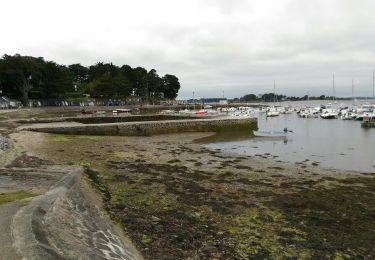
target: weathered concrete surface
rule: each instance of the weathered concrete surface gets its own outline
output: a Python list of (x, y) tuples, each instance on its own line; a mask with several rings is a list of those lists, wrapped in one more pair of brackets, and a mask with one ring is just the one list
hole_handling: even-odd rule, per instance
[(77, 169), (71, 169), (69, 173), (55, 185), (53, 189), (42, 195), (35, 198), (26, 206), (20, 209), (14, 216), (11, 227), (13, 239), (13, 245), (18, 255), (25, 259), (140, 259), (141, 257), (131, 245), (125, 245), (110, 222), (107, 222), (98, 209), (83, 191), (79, 178), (81, 170)]
[(24, 127), (21, 129), (41, 132), (62, 134), (89, 135), (109, 135), (132, 136), (144, 136), (170, 133), (193, 132), (216, 132), (237, 129), (246, 130), (244, 129), (251, 130), (257, 128), (257, 119), (253, 118), (249, 119), (249, 118), (218, 118), (214, 119), (205, 119), (183, 120), (171, 120), (159, 121), (137, 122), (117, 123), (103, 124), (94, 124), (86, 125), (70, 123), (71, 124), (59, 124), (39, 125)]
[(99, 198), (95, 200), (95, 194), (89, 190), (85, 181), (81, 180), (82, 169), (77, 167), (55, 166), (42, 166), (34, 168), (0, 168), (0, 193), (22, 190), (31, 190), (40, 195), (34, 198), (0, 205), (0, 260), (25, 259), (142, 259), (141, 255), (101, 211)]
[(11, 239), (12, 235), (11, 228), (12, 219), (19, 209), (27, 203), (24, 201), (17, 201), (19, 202), (8, 203), (0, 206), (0, 260), (6, 260), (21, 259), (21, 256), (17, 254), (15, 249), (13, 247), (13, 240)]

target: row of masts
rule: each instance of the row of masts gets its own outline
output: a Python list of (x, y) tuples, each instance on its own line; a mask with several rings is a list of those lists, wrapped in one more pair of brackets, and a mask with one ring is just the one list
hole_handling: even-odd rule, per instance
[[(375, 70), (373, 70), (373, 96), (372, 94), (374, 101), (375, 99)], [(335, 100), (335, 77), (333, 73), (333, 100)], [(352, 99), (354, 102), (354, 79), (352, 79)]]
[[(375, 68), (373, 71), (373, 94), (372, 96), (375, 101)], [(333, 72), (333, 101), (335, 101), (335, 75)], [(352, 79), (352, 98), (354, 101), (354, 79)]]
[[(373, 100), (375, 100), (375, 68), (373, 71)], [(333, 72), (333, 101), (335, 101), (335, 75)], [(352, 79), (352, 99), (354, 102), (354, 79)], [(276, 94), (275, 79), (274, 81), (274, 94), (273, 92), (274, 99), (274, 103), (276, 103)]]

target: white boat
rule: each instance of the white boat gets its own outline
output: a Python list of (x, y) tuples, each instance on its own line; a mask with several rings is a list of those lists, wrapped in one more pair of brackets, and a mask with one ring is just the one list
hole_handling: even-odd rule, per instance
[(270, 107), (270, 109), (269, 107), (266, 113), (266, 116), (269, 117), (275, 117), (280, 115), (279, 111), (276, 111), (278, 110), (274, 107)]
[(341, 119), (344, 120), (354, 120), (357, 116), (358, 115), (354, 113), (354, 112), (346, 110), (342, 110), (341, 113)]
[(254, 136), (259, 137), (287, 137), (288, 131), (256, 131), (254, 130), (253, 132)]
[(320, 116), (321, 118), (326, 119), (336, 119), (338, 118), (338, 114), (335, 110), (331, 109), (323, 109), (322, 114)]
[(126, 113), (130, 113), (133, 111), (130, 109), (116, 109), (112, 111), (114, 113), (112, 114)]

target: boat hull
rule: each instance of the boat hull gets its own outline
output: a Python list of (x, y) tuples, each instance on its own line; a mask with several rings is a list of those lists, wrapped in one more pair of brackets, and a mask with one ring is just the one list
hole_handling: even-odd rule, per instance
[(287, 137), (287, 133), (283, 132), (271, 131), (253, 131), (254, 136), (259, 137)]

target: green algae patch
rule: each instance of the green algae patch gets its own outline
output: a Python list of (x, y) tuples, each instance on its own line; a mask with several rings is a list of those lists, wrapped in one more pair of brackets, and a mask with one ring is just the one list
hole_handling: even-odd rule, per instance
[(112, 195), (111, 204), (113, 209), (117, 209), (132, 208), (141, 209), (151, 211), (163, 211), (172, 209), (176, 207), (177, 203), (174, 197), (163, 192), (160, 191), (163, 189), (148, 188), (140, 186), (134, 185), (129, 185), (123, 182), (124, 183), (109, 184), (110, 190), (112, 190)]
[(11, 192), (7, 193), (0, 193), (0, 205), (3, 204), (12, 202), (28, 198), (33, 197), (38, 195), (38, 194), (31, 192), (22, 190), (22, 191)]
[(102, 181), (98, 173), (98, 172), (95, 171), (86, 166), (84, 171), (85, 175), (88, 179), (90, 183), (96, 190), (101, 196), (102, 200), (104, 204), (104, 207), (107, 211), (108, 203), (111, 199), (111, 195), (107, 187)]
[(102, 136), (82, 135), (58, 135), (53, 134), (48, 136), (48, 140), (54, 142), (71, 142), (79, 140), (92, 140), (94, 141), (99, 140), (103, 138)]
[(236, 250), (239, 256), (246, 259), (263, 258), (280, 259), (283, 257), (303, 259), (309, 259), (311, 256), (311, 251), (304, 249), (298, 249), (294, 242), (297, 241), (305, 241), (306, 233), (292, 227), (288, 223), (280, 212), (276, 210), (272, 210), (261, 205), (257, 206), (246, 210), (241, 214), (226, 218), (226, 228), (229, 235), (227, 239), (236, 245)]

